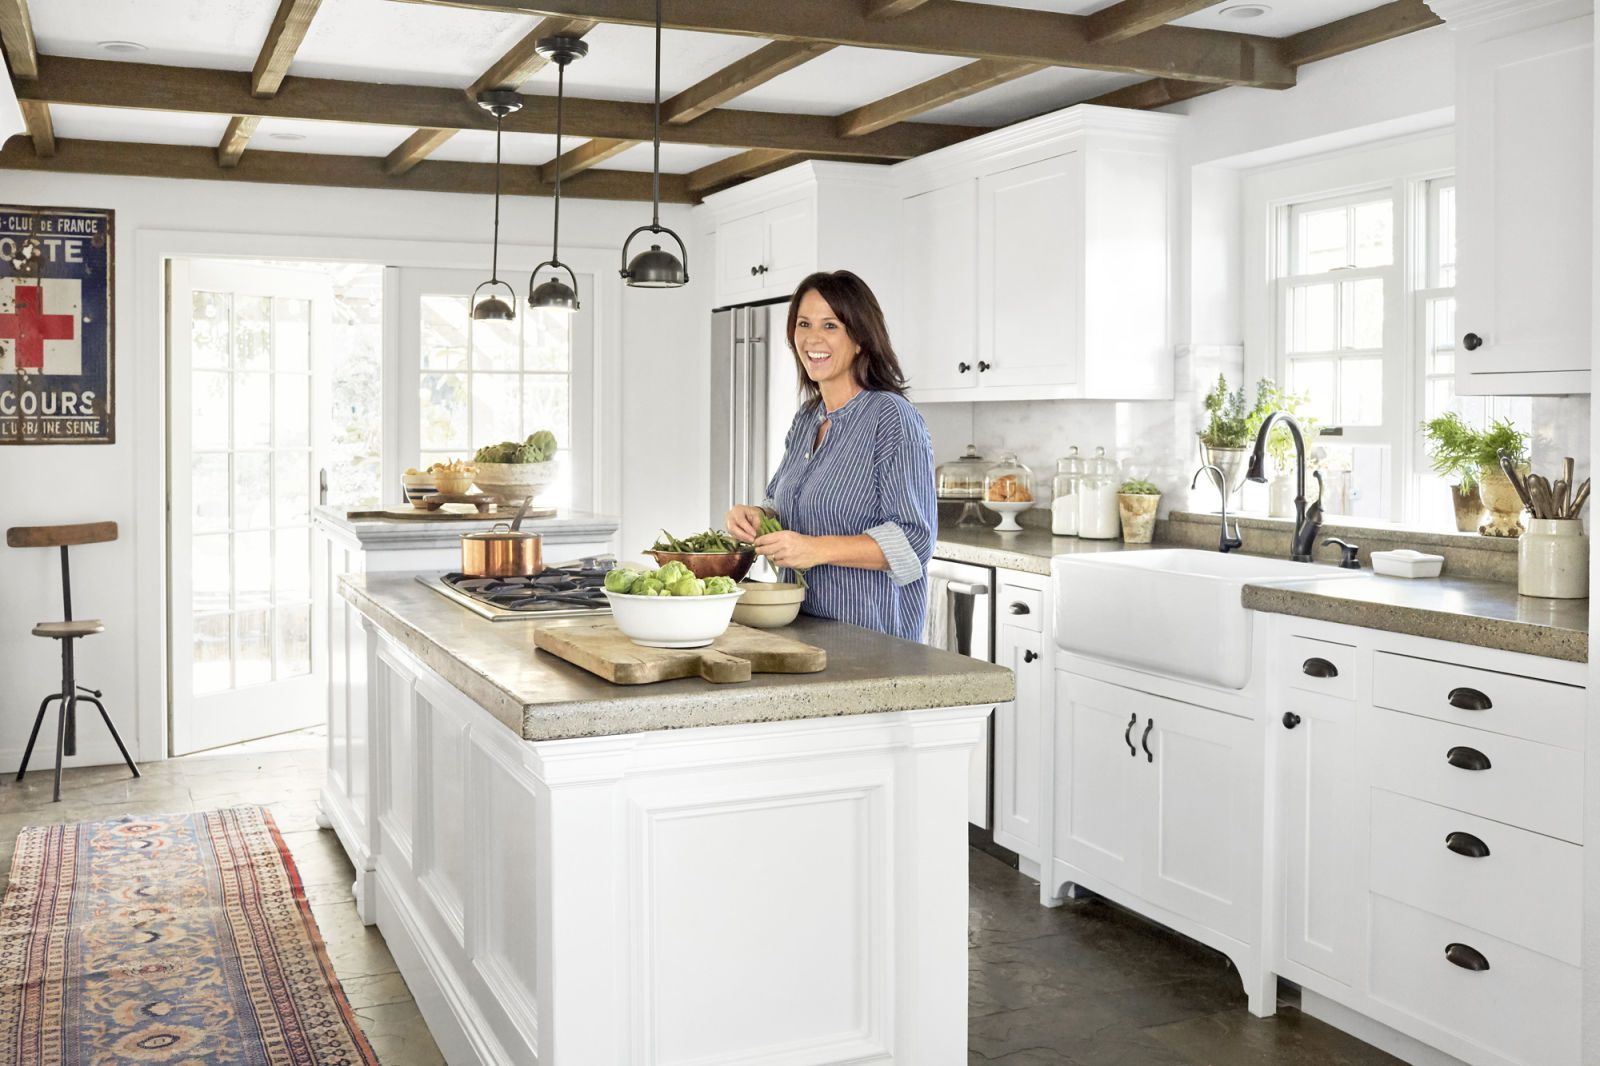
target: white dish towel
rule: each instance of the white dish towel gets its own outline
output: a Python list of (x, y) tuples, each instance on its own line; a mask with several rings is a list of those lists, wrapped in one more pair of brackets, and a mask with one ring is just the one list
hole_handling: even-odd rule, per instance
[(953, 606), (948, 579), (931, 575), (928, 581), (928, 599), (922, 643), (950, 651)]

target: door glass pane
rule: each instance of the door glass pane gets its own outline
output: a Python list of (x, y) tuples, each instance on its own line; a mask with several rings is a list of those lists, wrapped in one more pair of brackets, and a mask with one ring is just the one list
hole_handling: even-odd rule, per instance
[(311, 534), (308, 528), (279, 529), (275, 534), (274, 579), (275, 598), (279, 602), (310, 599)]
[[(420, 392), (421, 431), (420, 442), (421, 449), (445, 449), (466, 450), (468, 446), (467, 405), (468, 388), (464, 374), (426, 374), (421, 375)], [(484, 443), (493, 443), (485, 438)]]
[(228, 458), (227, 453), (196, 453), (192, 460), (192, 529), (194, 533), (225, 531), (229, 528), (229, 512), (230, 490)]
[(1354, 210), (1355, 250), (1353, 262), (1358, 267), (1388, 266), (1394, 262), (1393, 245), (1393, 212), (1391, 200), (1384, 200), (1357, 205)]
[(232, 299), (230, 294), (195, 291), (192, 295), (191, 363), (194, 368), (227, 368), (230, 364), (230, 332)]
[(521, 325), (526, 316), (522, 315), (515, 320), (507, 322), (493, 321), (473, 322), (471, 332), (472, 350), (472, 369), (477, 370), (489, 370), (510, 371), (518, 369), (520, 358)]
[(270, 480), (271, 453), (262, 451), (235, 453), (233, 462), (235, 474), (233, 496), (233, 529), (263, 529), (270, 526), (272, 501)]
[(441, 295), (423, 295), (420, 302), (421, 330), (420, 366), (426, 370), (464, 370), (468, 366), (466, 332), (468, 307), (466, 298)]
[(234, 615), (236, 650), (234, 686), (239, 687), (266, 682), (272, 680), (273, 636), (270, 609), (244, 611)]
[(273, 571), (272, 556), (272, 533), (263, 531), (236, 534), (234, 538), (234, 586), (236, 607), (261, 607), (270, 603)]
[(229, 440), (230, 375), (224, 372), (197, 372), (191, 375), (191, 447), (196, 450), (219, 450), (228, 448)]
[(528, 434), (522, 433), (522, 417), (520, 398), (520, 374), (480, 374), (474, 375), (472, 396), (473, 410), (472, 431), (473, 439), (481, 445), (522, 439)]
[(304, 371), (310, 368), (310, 300), (280, 297), (274, 300), (275, 323), (274, 342), (275, 368), (279, 370)]
[(291, 373), (274, 374), (275, 401), (274, 405), (275, 433), (275, 444), (279, 447), (303, 448), (310, 444), (310, 376), (302, 374)]
[(195, 615), (192, 625), (192, 668), (193, 688), (196, 695), (227, 690), (231, 685), (230, 616), (226, 614)]
[(229, 537), (225, 534), (193, 536), (191, 545), (192, 607), (195, 612), (209, 612), (229, 610), (230, 569), (229, 564)]
[(1382, 359), (1346, 359), (1340, 361), (1340, 402), (1339, 421), (1343, 426), (1374, 426), (1382, 424), (1383, 391)]
[(1287, 293), (1288, 352), (1324, 352), (1334, 350), (1336, 343), (1336, 302), (1337, 283), (1302, 285), (1290, 288)]
[(276, 676), (281, 679), (309, 674), (311, 670), (311, 608), (309, 604), (281, 607), (274, 609), (277, 646), (277, 667)]
[(271, 375), (264, 373), (240, 373), (234, 375), (234, 447), (268, 447), (271, 443)]
[(264, 371), (271, 369), (272, 339), (272, 302), (270, 297), (239, 294), (234, 297), (235, 325), (235, 342), (234, 363), (235, 369)]
[(1346, 320), (1341, 347), (1362, 350), (1376, 350), (1383, 348), (1384, 318), (1384, 297), (1382, 278), (1368, 278), (1344, 284), (1341, 296)]
[(274, 498), (276, 509), (275, 524), (279, 526), (299, 525), (309, 522), (310, 493), (311, 487), (310, 452), (279, 452), (274, 455)]

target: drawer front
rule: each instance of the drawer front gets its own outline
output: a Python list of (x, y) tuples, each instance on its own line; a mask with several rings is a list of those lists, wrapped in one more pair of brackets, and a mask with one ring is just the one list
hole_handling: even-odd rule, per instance
[[(1373, 710), (1368, 732), (1376, 787), (1576, 843), (1582, 843), (1583, 758), (1580, 752), (1397, 712)], [(1488, 766), (1484, 769), (1463, 768), (1471, 765)]]
[[(1370, 990), (1372, 997), (1438, 1028), (1451, 1037), (1530, 1066), (1577, 1066), (1580, 1060), (1581, 970), (1482, 932), (1378, 895), (1371, 895)], [(1475, 971), (1456, 964), (1445, 953), (1454, 944), (1456, 957), (1467, 961), (1475, 951), (1489, 968)]]
[(1567, 842), (1381, 790), (1372, 791), (1371, 889), (1375, 892), (1472, 927), (1575, 966), (1581, 964), (1582, 848)]
[(1042, 632), (1044, 610), (1043, 595), (1041, 591), (1009, 583), (999, 583), (995, 609), (997, 625), (1011, 625), (1037, 632)]
[(1580, 751), (1584, 747), (1584, 689), (1532, 678), (1381, 652), (1374, 656), (1373, 700), (1376, 705)]
[(1351, 646), (1292, 635), (1285, 643), (1285, 651), (1288, 687), (1348, 700), (1354, 698), (1354, 674), (1356, 650)]

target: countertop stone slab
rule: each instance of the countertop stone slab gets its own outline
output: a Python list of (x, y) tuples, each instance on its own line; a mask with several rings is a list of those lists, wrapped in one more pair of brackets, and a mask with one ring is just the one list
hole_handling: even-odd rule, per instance
[(1369, 574), (1365, 580), (1311, 580), (1278, 585), (1245, 585), (1242, 598), (1246, 608), (1576, 662), (1588, 661), (1588, 599), (1564, 600), (1520, 596), (1513, 584), (1475, 578), (1442, 576), (1434, 579), (1409, 579)]
[[(347, 508), (330, 505), (318, 505), (313, 508), (313, 523), (359, 542), (364, 550), (454, 548), (459, 546), (461, 534), (490, 529), (497, 523), (509, 523), (515, 511), (486, 515), (480, 520), (437, 522), (414, 518), (386, 518), (353, 519), (347, 518)], [(525, 520), (522, 528), (526, 531), (539, 533), (546, 545), (558, 546), (564, 543), (592, 543), (612, 538), (620, 526), (620, 519), (613, 516), (564, 510), (553, 517)], [(566, 557), (552, 557), (547, 553), (546, 558), (564, 562)]]
[(893, 711), (1003, 703), (1014, 697), (1014, 676), (1006, 668), (842, 623), (803, 616), (784, 632), (827, 651), (828, 665), (822, 673), (803, 675), (757, 674), (747, 683), (717, 685), (695, 678), (635, 686), (617, 686), (534, 647), (534, 627), (561, 624), (560, 620), (490, 622), (417, 582), (412, 573), (372, 573), (341, 578), (340, 594), (410, 652), (527, 741), (546, 741), (696, 727), (867, 714)]
[(937, 558), (1046, 576), (1050, 575), (1050, 559), (1057, 555), (1125, 551), (1152, 547), (1157, 545), (1128, 545), (1119, 540), (1096, 540), (1052, 535), (1047, 529), (1025, 527), (1019, 532), (1001, 533), (993, 529), (974, 526), (940, 526), (936, 537), (933, 554)]

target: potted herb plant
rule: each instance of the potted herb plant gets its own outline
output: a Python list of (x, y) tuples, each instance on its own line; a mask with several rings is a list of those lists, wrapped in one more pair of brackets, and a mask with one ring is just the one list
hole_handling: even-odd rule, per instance
[(1216, 383), (1203, 399), (1203, 406), (1208, 416), (1206, 425), (1199, 434), (1203, 462), (1215, 466), (1222, 471), (1227, 493), (1231, 495), (1242, 485), (1247, 467), (1249, 449), (1252, 439), (1250, 424), (1252, 409), (1248, 406), (1243, 388), (1230, 392), (1224, 375), (1219, 374)]
[[(1248, 435), (1251, 445), (1263, 422), (1275, 411), (1282, 411), (1293, 416), (1301, 428), (1308, 453), (1318, 432), (1318, 421), (1306, 412), (1309, 405), (1309, 395), (1290, 393), (1279, 387), (1270, 377), (1258, 380), (1255, 406), (1248, 417)], [(1266, 450), (1274, 471), (1268, 487), (1268, 514), (1272, 517), (1288, 517), (1294, 514), (1293, 438), (1288, 427), (1280, 424), (1269, 437)]]
[(1524, 506), (1518, 493), (1499, 465), (1499, 452), (1504, 451), (1521, 474), (1525, 475), (1528, 467), (1526, 446), (1527, 435), (1517, 430), (1509, 420), (1498, 419), (1478, 437), (1476, 459), (1479, 495), (1486, 513), (1478, 531), (1485, 536), (1516, 537), (1522, 533), (1521, 519)]
[[(1479, 529), (1484, 508), (1478, 490), (1479, 457), (1482, 432), (1466, 423), (1457, 412), (1447, 412), (1421, 424), (1432, 470), (1449, 482), (1457, 532), (1472, 532)], [(1499, 473), (1497, 457), (1492, 468)]]
[(1133, 544), (1151, 544), (1161, 491), (1150, 481), (1139, 479), (1131, 479), (1124, 482), (1119, 489), (1118, 504), (1124, 543)]

